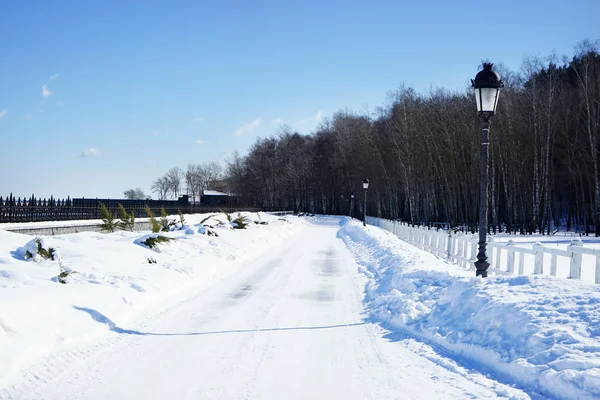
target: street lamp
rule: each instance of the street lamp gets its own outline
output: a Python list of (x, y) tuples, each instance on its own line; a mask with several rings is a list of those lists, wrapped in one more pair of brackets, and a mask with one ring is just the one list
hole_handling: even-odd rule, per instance
[(481, 170), (480, 193), (479, 222), (479, 238), (477, 260), (475, 263), (476, 269), (476, 276), (487, 277), (487, 271), (489, 267), (487, 260), (486, 250), (487, 216), (487, 205), (488, 201), (487, 194), (488, 152), (489, 142), (489, 125), (490, 119), (494, 116), (496, 109), (500, 90), (504, 85), (503, 81), (498, 73), (492, 70), (493, 63), (483, 63), (483, 70), (478, 73), (472, 83), (472, 87), (474, 88), (478, 114), (482, 123), (481, 146)]
[(354, 202), (355, 196), (354, 192), (351, 192), (351, 202), (350, 206), (349, 215), (352, 219), (353, 218)]
[(365, 178), (362, 183), (364, 191), (364, 195), (363, 222), (363, 226), (366, 226), (366, 216), (367, 196), (367, 192), (369, 185), (369, 180), (366, 178)]

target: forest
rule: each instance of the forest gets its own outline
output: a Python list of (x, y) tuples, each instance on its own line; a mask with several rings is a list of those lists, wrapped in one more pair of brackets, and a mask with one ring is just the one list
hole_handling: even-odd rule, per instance
[[(283, 207), (295, 211), (362, 216), (363, 193), (362, 180), (368, 178), (367, 214), (417, 224), (477, 227), (478, 217), (480, 169), (480, 122), (477, 116), (472, 88), (456, 93), (441, 88), (422, 95), (406, 85), (390, 93), (388, 103), (371, 114), (342, 110), (325, 120), (310, 135), (302, 135), (283, 125), (275, 136), (257, 139), (245, 156), (234, 152), (226, 164), (224, 174), (229, 191), (243, 198), (247, 204), (266, 208)], [(493, 65), (506, 83), (500, 95), (497, 113), (491, 121), (489, 157), (488, 204), (490, 231), (549, 232), (558, 227), (574, 231), (600, 234), (600, 181), (599, 168), (600, 114), (600, 59), (598, 42), (586, 40), (578, 44), (571, 59), (554, 55), (545, 57), (533, 56), (525, 58), (520, 71), (511, 71), (500, 63)], [(194, 196), (199, 189), (187, 184)], [(357, 201), (350, 200), (353, 192)]]

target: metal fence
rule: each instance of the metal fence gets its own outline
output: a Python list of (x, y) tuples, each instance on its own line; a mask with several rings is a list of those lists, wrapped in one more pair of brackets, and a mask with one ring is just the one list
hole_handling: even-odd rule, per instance
[(132, 213), (137, 217), (147, 217), (146, 205), (156, 216), (160, 216), (162, 208), (169, 215), (181, 214), (207, 213), (223, 211), (230, 213), (238, 211), (286, 211), (283, 209), (258, 207), (251, 205), (208, 205), (189, 203), (186, 198), (173, 201), (147, 200), (105, 199), (70, 198), (64, 199), (56, 199), (52, 197), (48, 199), (24, 198), (16, 198), (11, 195), (5, 198), (0, 195), (0, 223), (29, 222), (58, 221), (100, 219), (100, 203), (104, 204), (113, 214), (117, 213), (119, 203), (123, 205), (128, 213)]
[[(584, 256), (593, 262), (586, 262), (585, 266), (596, 270), (584, 271), (596, 284), (600, 284), (600, 249), (586, 248), (579, 238), (572, 239), (566, 250), (536, 242), (531, 249), (517, 245), (512, 239), (505, 243), (495, 242), (490, 235), (488, 245), (488, 262), (490, 262), (490, 271), (500, 274), (514, 274), (523, 275), (530, 272), (534, 274), (545, 274), (556, 276), (560, 265), (567, 271), (567, 278), (582, 280), (582, 268)], [(367, 217), (367, 223), (376, 226), (393, 233), (401, 239), (417, 247), (465, 268), (475, 269), (475, 264), (478, 247), (478, 236), (432, 228), (410, 226), (400, 222), (371, 217)]]

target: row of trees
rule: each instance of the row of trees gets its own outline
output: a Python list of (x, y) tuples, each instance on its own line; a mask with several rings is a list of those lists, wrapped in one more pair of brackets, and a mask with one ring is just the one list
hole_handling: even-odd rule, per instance
[[(368, 208), (369, 214), (421, 223), (445, 222), (455, 226), (460, 224), (477, 225), (480, 148), (480, 126), (471, 89), (456, 93), (441, 89), (422, 95), (403, 85), (392, 95), (390, 104), (381, 108), (375, 116), (341, 111), (320, 125), (315, 134), (304, 136), (284, 126), (277, 136), (256, 140), (245, 157), (235, 153), (226, 166), (231, 190), (257, 206), (286, 208), (321, 213), (350, 214), (350, 193), (362, 194), (361, 181), (367, 176), (370, 180)], [(526, 59), (520, 72), (511, 71), (501, 65), (496, 67), (505, 81), (496, 116), (492, 121), (490, 153), (489, 220), (496, 227), (522, 231), (547, 230), (554, 226), (600, 231), (600, 176), (598, 172), (600, 131), (600, 59), (597, 43), (585, 41), (577, 46), (575, 55), (570, 61), (553, 56), (544, 58), (532, 57)]]

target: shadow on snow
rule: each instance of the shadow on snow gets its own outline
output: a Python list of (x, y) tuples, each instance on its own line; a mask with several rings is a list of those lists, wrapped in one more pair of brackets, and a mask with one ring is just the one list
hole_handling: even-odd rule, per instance
[(191, 336), (214, 335), (220, 334), (243, 333), (263, 332), (286, 331), (319, 330), (333, 329), (365, 325), (368, 322), (360, 322), (344, 324), (317, 326), (284, 327), (280, 328), (267, 328), (245, 329), (200, 332), (178, 333), (164, 333), (146, 332), (124, 329), (118, 326), (106, 316), (95, 310), (82, 307), (74, 306), (74, 309), (85, 312), (98, 322), (107, 325), (111, 331), (122, 334), (146, 336)]

